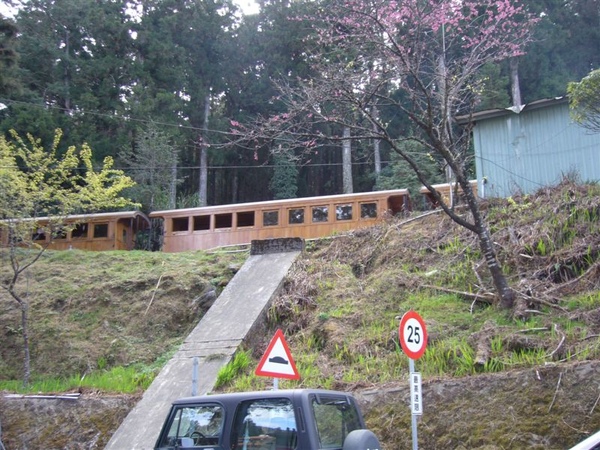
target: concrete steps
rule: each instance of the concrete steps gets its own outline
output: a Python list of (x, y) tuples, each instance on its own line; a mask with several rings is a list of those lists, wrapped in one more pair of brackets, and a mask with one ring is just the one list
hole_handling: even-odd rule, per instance
[(149, 450), (153, 448), (171, 403), (175, 399), (192, 395), (192, 378), (194, 358), (198, 361), (198, 374), (197, 395), (204, 395), (213, 389), (219, 370), (229, 362), (240, 345), (260, 330), (271, 302), (279, 290), (286, 275), (305, 245), (302, 240), (293, 238), (253, 242), (249, 258), (225, 288), (213, 305), (186, 339), (172, 359), (168, 362), (112, 437), (105, 450)]

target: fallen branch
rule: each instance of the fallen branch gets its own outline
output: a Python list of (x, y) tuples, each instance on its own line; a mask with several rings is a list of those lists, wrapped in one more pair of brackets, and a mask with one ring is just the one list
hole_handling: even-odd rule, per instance
[(565, 308), (561, 307), (560, 305), (543, 300), (538, 298), (528, 297), (526, 296), (525, 298), (527, 302), (531, 302), (547, 306), (552, 308), (557, 309), (563, 312), (567, 312), (569, 311)]
[[(149, 309), (152, 304), (155, 297), (155, 295), (160, 285), (162, 278), (164, 274), (161, 274), (158, 280), (155, 288), (153, 291), (152, 296), (148, 305), (145, 311), (144, 316), (146, 315)], [(164, 261), (163, 264), (164, 266)]]
[(589, 275), (592, 270), (596, 270), (600, 266), (600, 262), (597, 261), (589, 267), (583, 274), (576, 278), (566, 281), (555, 287), (546, 291), (546, 294), (557, 291), (560, 292), (565, 288), (569, 286), (578, 282)]
[(422, 214), (415, 217), (404, 220), (399, 223), (395, 224), (394, 226), (398, 229), (402, 226), (412, 222), (423, 218), (433, 214), (438, 214), (443, 213), (443, 210), (439, 209), (437, 210), (433, 210)]
[(436, 290), (443, 292), (457, 295), (464, 298), (468, 300), (476, 301), (480, 301), (489, 304), (493, 304), (495, 300), (495, 296), (491, 294), (487, 294), (473, 293), (451, 289), (432, 285), (424, 284), (419, 287), (426, 288)]
[(586, 338), (581, 339), (581, 341), (584, 341), (595, 338), (600, 337), (600, 335), (598, 334), (594, 334), (590, 335), (585, 337)]
[(41, 399), (64, 400), (78, 400), (81, 394), (77, 393), (71, 394), (50, 395), (36, 394), (8, 394), (4, 396), (4, 398), (11, 399)]
[(551, 404), (550, 404), (548, 409), (548, 413), (550, 412), (555, 402), (561, 382), (563, 374), (563, 372), (562, 371), (559, 375), (559, 379), (556, 388)]
[(477, 341), (476, 353), (474, 361), (474, 365), (484, 367), (487, 362), (491, 359), (492, 350), (490, 341), (486, 338)]
[(525, 310), (526, 313), (533, 314), (547, 315), (547, 313), (538, 310), (534, 310), (529, 309)]
[(516, 333), (525, 333), (541, 331), (549, 331), (549, 328), (547, 327), (541, 327), (537, 328), (534, 328), (524, 329), (516, 331)]
[(589, 413), (590, 416), (594, 411), (595, 408), (600, 400), (600, 394), (599, 394), (594, 404)]
[(558, 345), (554, 351), (544, 357), (548, 358), (551, 358), (562, 346), (566, 338), (566, 335), (560, 331), (557, 324), (554, 324), (554, 328), (557, 333), (561, 335), (562, 335), (562, 337)]

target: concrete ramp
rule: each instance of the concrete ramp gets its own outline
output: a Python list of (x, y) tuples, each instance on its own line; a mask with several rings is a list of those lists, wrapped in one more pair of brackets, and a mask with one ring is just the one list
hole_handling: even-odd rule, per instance
[(199, 360), (197, 395), (204, 395), (213, 389), (219, 370), (229, 362), (240, 345), (251, 335), (253, 330), (262, 324), (271, 301), (280, 288), (285, 276), (303, 248), (303, 241), (299, 239), (278, 239), (253, 242), (250, 257), (229, 283), (199, 323), (186, 339), (172, 359), (165, 366), (144, 394), (142, 398), (125, 419), (106, 446), (105, 450), (149, 450), (153, 448), (171, 403), (175, 399), (192, 395), (192, 380), (194, 357)]

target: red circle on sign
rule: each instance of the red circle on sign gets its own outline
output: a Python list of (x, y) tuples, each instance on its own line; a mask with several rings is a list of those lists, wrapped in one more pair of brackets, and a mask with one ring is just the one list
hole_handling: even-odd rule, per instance
[(423, 354), (426, 348), (427, 342), (427, 333), (425, 323), (419, 314), (414, 311), (409, 311), (402, 316), (399, 328), (399, 339), (401, 347), (408, 357), (415, 360), (420, 358)]

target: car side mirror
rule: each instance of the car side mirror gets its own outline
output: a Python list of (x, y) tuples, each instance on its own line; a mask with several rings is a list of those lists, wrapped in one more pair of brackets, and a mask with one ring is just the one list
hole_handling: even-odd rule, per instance
[(358, 430), (351, 431), (346, 437), (342, 449), (345, 450), (378, 450), (382, 448), (377, 438), (373, 432), (369, 430), (363, 429)]

